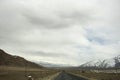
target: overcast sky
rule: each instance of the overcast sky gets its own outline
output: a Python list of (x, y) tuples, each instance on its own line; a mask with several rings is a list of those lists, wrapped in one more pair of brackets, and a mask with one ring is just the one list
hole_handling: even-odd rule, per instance
[(0, 48), (13, 55), (18, 55), (24, 57), (29, 60), (36, 62), (45, 62), (57, 64), (74, 65), (74, 66), (79, 65), (85, 62), (90, 60), (101, 59), (111, 58), (120, 54), (120, 0), (0, 0)]

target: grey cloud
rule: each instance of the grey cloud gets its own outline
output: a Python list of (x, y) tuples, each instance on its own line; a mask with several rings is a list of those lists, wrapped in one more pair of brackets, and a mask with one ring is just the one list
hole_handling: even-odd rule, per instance
[(46, 19), (45, 15), (44, 17), (41, 15), (37, 15), (36, 13), (32, 14), (25, 14), (27, 13), (24, 14), (23, 12), (24, 18), (25, 16), (28, 21), (29, 22), (34, 25), (38, 26), (40, 28), (47, 28), (51, 29), (49, 28), (54, 29), (65, 28), (77, 23), (81, 25), (86, 24), (91, 20), (92, 20), (92, 16), (93, 16), (92, 12), (82, 11), (84, 12), (77, 10), (79, 11), (74, 11), (74, 10), (70, 13), (64, 14), (61, 12), (57, 13), (53, 13), (55, 18), (49, 18), (49, 15)]
[(31, 15), (27, 15), (25, 16), (27, 19), (29, 23), (30, 21), (30, 24), (34, 26), (38, 26), (38, 28), (46, 28), (51, 29), (49, 28), (53, 29), (56, 28), (60, 28), (66, 25), (67, 27), (66, 23), (61, 22), (63, 21), (58, 22), (55, 20), (42, 18), (37, 16)]
[(54, 58), (55, 57), (62, 57), (67, 55), (65, 54), (57, 53), (53, 53), (40, 51), (35, 51), (31, 50), (33, 51), (26, 51), (22, 53), (26, 53), (32, 56), (36, 56), (45, 57), (50, 57)]
[(89, 22), (89, 21), (93, 19), (93, 17), (92, 17), (94, 12), (91, 12), (88, 10), (89, 11), (85, 10), (86, 11), (79, 10), (75, 10), (77, 11), (73, 10), (71, 13), (65, 14), (61, 13), (60, 16), (61, 17), (64, 19), (69, 19), (73, 21), (71, 22), (76, 22), (74, 21), (81, 23), (79, 24), (84, 24), (85, 22), (85, 24)]

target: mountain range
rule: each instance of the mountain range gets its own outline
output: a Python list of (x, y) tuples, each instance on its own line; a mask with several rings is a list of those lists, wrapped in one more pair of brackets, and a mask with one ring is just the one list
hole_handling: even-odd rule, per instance
[[(45, 68), (42, 66), (49, 67), (67, 67), (65, 68), (70, 67), (71, 67), (73, 66), (61, 64), (54, 64), (46, 62), (43, 62), (35, 63), (27, 60), (22, 57), (14, 55), (11, 55), (5, 52), (4, 50), (0, 49), (0, 66), (6, 66), (19, 67), (23, 67), (27, 66), (25, 67), (36, 68)], [(116, 67), (120, 68), (120, 55), (114, 58), (101, 60), (93, 60), (85, 63), (77, 67), (77, 66), (75, 67), (80, 68), (94, 68), (92, 69), (97, 68), (111, 68)]]
[[(110, 59), (98, 60), (93, 60), (85, 63), (79, 66), (81, 69), (81, 67), (84, 68), (82, 67), (86, 68), (84, 67), (89, 68), (110, 68), (119, 67), (120, 69), (120, 55), (119, 55), (115, 57)], [(117, 66), (116, 67), (116, 65), (117, 65)]]

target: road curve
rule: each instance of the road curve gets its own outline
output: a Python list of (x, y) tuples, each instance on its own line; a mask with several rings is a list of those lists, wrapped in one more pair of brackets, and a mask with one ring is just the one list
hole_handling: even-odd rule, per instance
[(73, 75), (65, 72), (61, 72), (54, 80), (89, 80), (87, 79)]

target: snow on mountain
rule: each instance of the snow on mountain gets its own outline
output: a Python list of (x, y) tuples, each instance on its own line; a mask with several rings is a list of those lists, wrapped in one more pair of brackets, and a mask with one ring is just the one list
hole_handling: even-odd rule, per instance
[[(79, 66), (82, 67), (97, 67), (102, 68), (115, 67), (116, 63), (120, 63), (120, 55), (114, 58), (102, 60), (93, 60), (85, 63)], [(115, 61), (115, 59), (116, 59), (116, 60)]]

